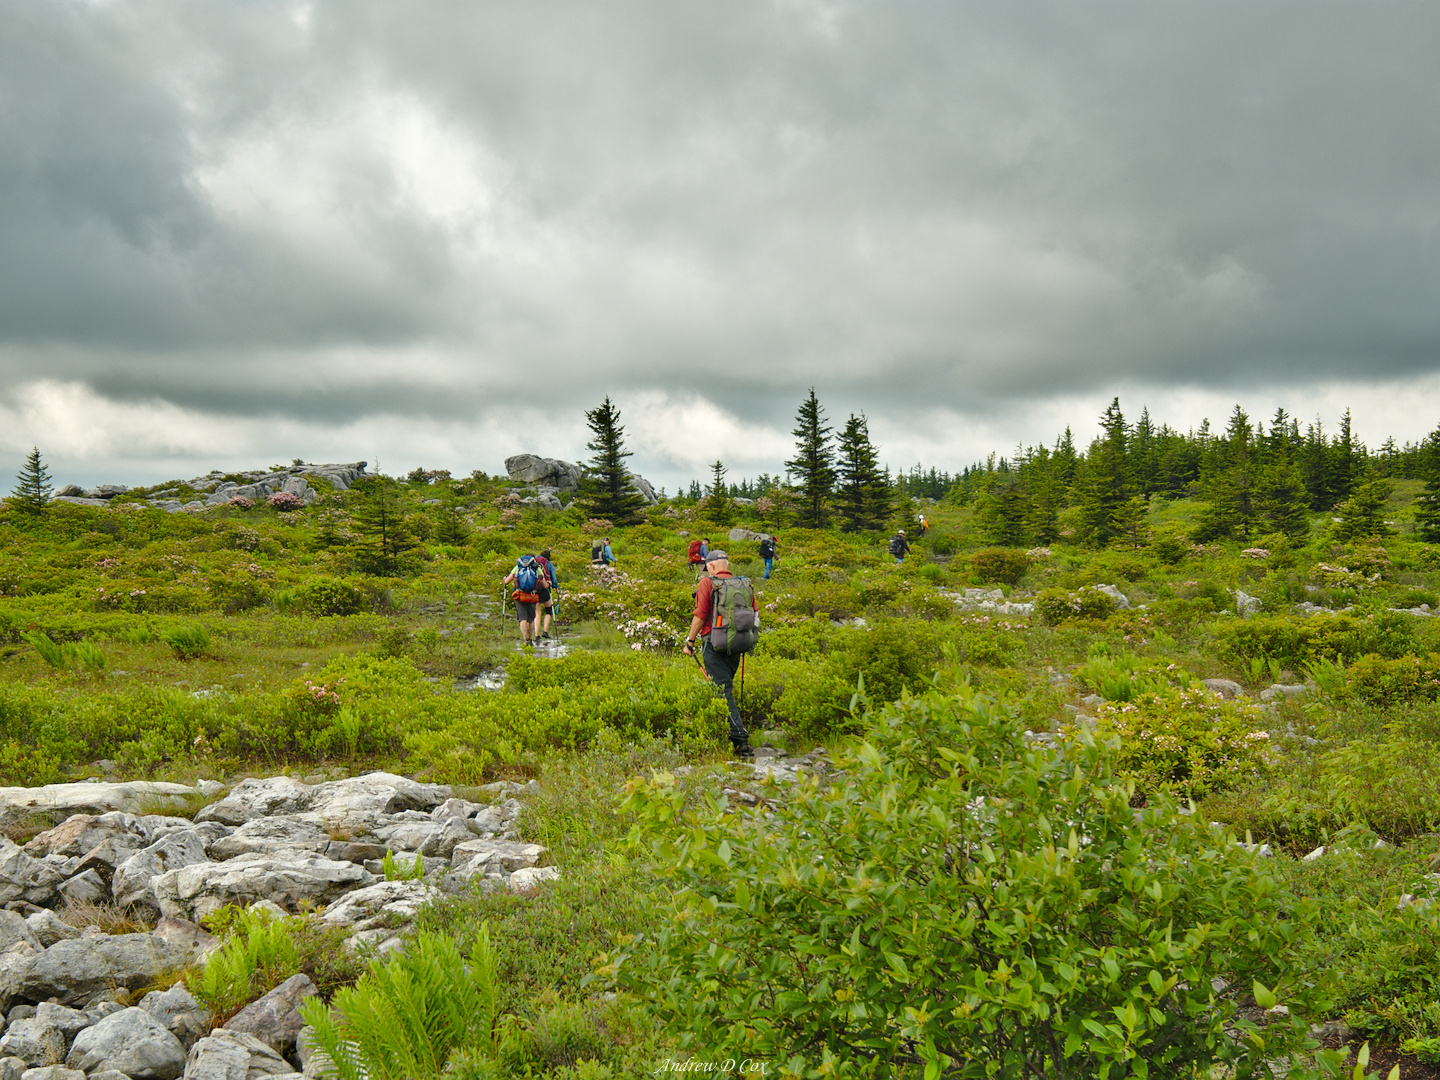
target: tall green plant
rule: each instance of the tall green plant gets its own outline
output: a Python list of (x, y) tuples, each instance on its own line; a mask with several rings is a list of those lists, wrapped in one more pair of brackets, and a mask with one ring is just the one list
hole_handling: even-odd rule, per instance
[(11, 505), (26, 513), (39, 516), (46, 509), (53, 491), (48, 470), (43, 462), (38, 448), (33, 448), (17, 478), (17, 485), (12, 489), (10, 500)]
[(496, 959), (491, 946), (488, 923), (482, 923), (468, 965), (454, 938), (428, 933), (419, 933), (407, 951), (384, 964), (376, 961), (354, 987), (338, 991), (329, 1009), (314, 998), (301, 1005), (302, 1018), (314, 1029), (315, 1043), (328, 1058), (339, 1080), (402, 1080), (440, 1076), (453, 1050), (478, 1043), (481, 1050), (493, 1055), (497, 1034)]

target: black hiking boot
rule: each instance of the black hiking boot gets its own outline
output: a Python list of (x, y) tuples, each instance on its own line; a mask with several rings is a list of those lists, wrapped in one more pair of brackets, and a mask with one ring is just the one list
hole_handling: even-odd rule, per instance
[(734, 752), (737, 758), (748, 761), (754, 758), (754, 750), (748, 742), (734, 745)]

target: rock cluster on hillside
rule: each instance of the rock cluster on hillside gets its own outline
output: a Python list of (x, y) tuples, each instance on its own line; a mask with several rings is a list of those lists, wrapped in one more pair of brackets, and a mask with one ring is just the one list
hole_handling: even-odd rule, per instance
[[(226, 503), (233, 498), (242, 496), (261, 503), (277, 492), (295, 493), (307, 506), (318, 498), (318, 493), (310, 487), (306, 477), (320, 477), (342, 491), (365, 476), (366, 461), (347, 464), (303, 464), (277, 470), (257, 470), (243, 473), (225, 474), (219, 470), (155, 491), (146, 500), (149, 504), (170, 512), (200, 509)], [(112, 499), (131, 490), (124, 485), (103, 484), (89, 490), (68, 484), (56, 493), (54, 500), (93, 506), (105, 506)], [(180, 488), (186, 486), (205, 497), (184, 502), (178, 496)]]
[[(202, 960), (221, 944), (196, 923), (224, 904), (259, 907), (280, 915), (311, 909), (324, 923), (343, 928), (351, 945), (370, 945), (383, 954), (401, 946), (403, 928), (429, 899), (470, 886), (526, 893), (559, 876), (544, 846), (520, 841), (515, 826), (536, 783), (499, 782), (480, 789), (498, 801), (486, 805), (456, 798), (453, 789), (386, 773), (311, 784), (285, 776), (245, 780), (190, 818), (132, 812), (142, 804), (179, 805), (198, 790), (166, 783), (79, 783), (0, 790), (0, 823), (12, 826), (36, 810), (70, 815), (21, 846), (0, 838), (0, 1080), (256, 1080), (268, 1076), (320, 1075), (321, 1056), (315, 1053), (297, 1009), (318, 990), (304, 974), (294, 976), (212, 1031), (204, 1009), (181, 984), (146, 994), (132, 1007), (129, 993)], [(66, 923), (51, 909), (68, 901), (73, 908), (109, 903), (159, 916), (153, 932), (114, 934)], [(824, 750), (789, 759), (763, 747), (749, 770), (752, 781), (793, 782), (803, 772), (826, 772)], [(384, 880), (383, 860), (389, 851), (403, 870), (420, 863), (425, 876), (414, 880)], [(741, 804), (754, 805), (763, 797), (746, 790), (724, 789)], [(200, 781), (198, 794), (214, 796), (224, 791), (215, 781)]]
[[(526, 453), (511, 456), (505, 460), (506, 473), (513, 482), (526, 486), (513, 492), (520, 495), (533, 488), (533, 494), (523, 496), (522, 502), (529, 504), (538, 501), (544, 506), (559, 511), (578, 491), (584, 467), (566, 461)], [(635, 473), (626, 471), (631, 485), (644, 499), (647, 505), (657, 505), (658, 499), (652, 486), (645, 478)]]
[[(244, 781), (190, 818), (130, 812), (140, 802), (194, 795), (194, 790), (171, 784), (65, 784), (36, 789), (0, 789), (0, 816), (11, 822), (24, 812), (83, 810), (21, 845), (0, 838), (0, 1008), (0, 1077), (22, 1078), (29, 1069), (65, 1063), (53, 1080), (148, 1078), (292, 1074), (305, 1054), (297, 1044), (299, 1002), (315, 990), (299, 975), (203, 1039), (207, 1024), (183, 987), (148, 995), (134, 1008), (116, 1000), (116, 990), (134, 990), (205, 956), (218, 942), (195, 924), (223, 904), (261, 905), (279, 914), (315, 909), (322, 921), (347, 930), (350, 940), (387, 951), (400, 945), (400, 929), (428, 899), (480, 879), (487, 888), (527, 891), (558, 875), (543, 846), (519, 842), (515, 830), (526, 788), (510, 782), (489, 786), (498, 803), (487, 805), (459, 799), (448, 786), (424, 784), (387, 773), (309, 785), (285, 776)], [(51, 908), (109, 903), (160, 917), (153, 933), (116, 934), (65, 924)], [(391, 851), (403, 869), (422, 862), (424, 878), (386, 881), (382, 861)]]

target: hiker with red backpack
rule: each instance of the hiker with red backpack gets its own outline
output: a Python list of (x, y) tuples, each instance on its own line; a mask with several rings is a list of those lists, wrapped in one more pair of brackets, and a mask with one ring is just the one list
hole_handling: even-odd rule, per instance
[(706, 558), (708, 554), (708, 538), (698, 538), (691, 541), (687, 550), (687, 559), (690, 570), (699, 578), (706, 568)]
[(759, 635), (759, 623), (754, 589), (747, 578), (734, 576), (730, 571), (727, 553), (719, 549), (707, 552), (706, 574), (697, 584), (695, 609), (683, 648), (685, 655), (694, 657), (696, 640), (703, 638), (702, 665), (709, 680), (722, 691), (729, 712), (729, 735), (736, 756), (749, 759), (753, 754), (734, 693), (734, 681), (745, 654), (753, 649)]
[(548, 580), (540, 562), (533, 554), (525, 554), (518, 560), (514, 569), (502, 581), (502, 585), (514, 584), (513, 597), (520, 629), (522, 647), (533, 646), (539, 633), (540, 621), (537, 613), (542, 585), (548, 589)]

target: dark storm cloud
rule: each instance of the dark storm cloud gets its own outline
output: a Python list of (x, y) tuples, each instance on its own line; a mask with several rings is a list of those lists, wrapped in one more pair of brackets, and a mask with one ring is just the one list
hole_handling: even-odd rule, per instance
[(78, 381), (119, 404), (160, 399), (202, 413), (341, 423), (372, 414), (457, 421), (534, 403), (532, 376), (544, 375), (547, 412), (574, 418), (604, 395), (694, 394), (783, 434), (811, 384), (842, 414), (865, 409), (880, 427), (916, 407), (1013, 414), (1031, 401), (1131, 385), (1245, 388), (1432, 375), (1440, 359), (1438, 80), (1432, 77), (1440, 10), (1430, 4), (1088, 4), (812, 3), (336, 3), (0, 3), (0, 385), (11, 398), (28, 378)]

